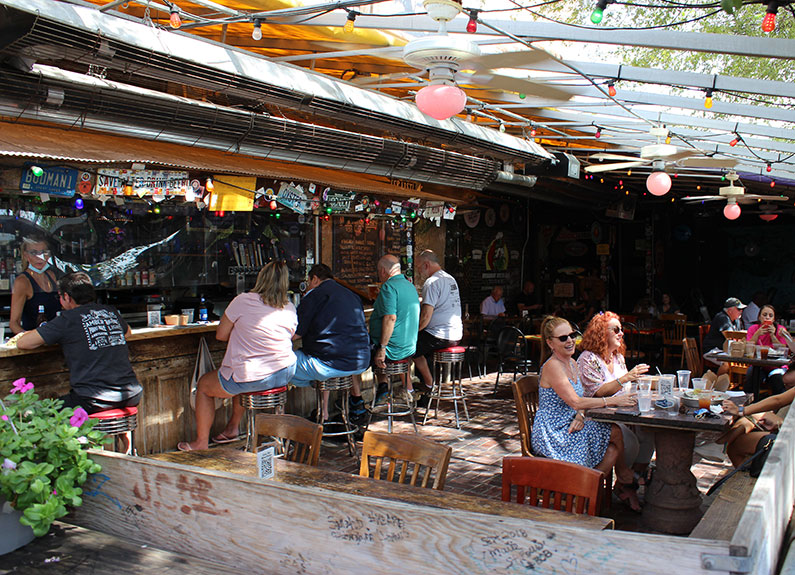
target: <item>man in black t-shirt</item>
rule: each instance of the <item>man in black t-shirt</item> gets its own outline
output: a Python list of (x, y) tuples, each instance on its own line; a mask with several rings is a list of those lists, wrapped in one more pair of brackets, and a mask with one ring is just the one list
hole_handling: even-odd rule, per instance
[(116, 408), (136, 406), (140, 400), (142, 389), (131, 366), (125, 337), (131, 333), (128, 325), (114, 307), (96, 303), (96, 295), (89, 276), (81, 272), (64, 275), (58, 282), (60, 302), (63, 310), (59, 316), (31, 331), (26, 332), (17, 342), (18, 349), (34, 349), (43, 345), (60, 344), (70, 371), (71, 392), (61, 398), (65, 407), (81, 407), (90, 413)]

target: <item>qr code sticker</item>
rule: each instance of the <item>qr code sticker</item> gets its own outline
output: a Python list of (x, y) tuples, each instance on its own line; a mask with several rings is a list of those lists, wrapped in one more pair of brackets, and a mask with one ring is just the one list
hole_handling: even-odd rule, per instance
[(257, 459), (258, 477), (265, 479), (269, 479), (273, 478), (275, 474), (274, 465), (275, 447), (272, 445), (266, 445), (259, 449), (257, 453)]

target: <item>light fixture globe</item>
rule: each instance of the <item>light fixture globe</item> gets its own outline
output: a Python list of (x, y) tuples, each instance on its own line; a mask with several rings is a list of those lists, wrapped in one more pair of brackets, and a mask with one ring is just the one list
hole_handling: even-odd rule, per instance
[(429, 116), (438, 120), (445, 120), (462, 112), (466, 106), (467, 96), (465, 92), (455, 85), (443, 84), (433, 84), (424, 87), (417, 92), (415, 99), (417, 106), (421, 112)]
[(759, 215), (760, 219), (765, 220), (763, 221), (771, 222), (778, 218), (778, 214), (764, 213)]
[(647, 177), (646, 184), (647, 188), (650, 193), (656, 196), (663, 196), (671, 189), (672, 183), (670, 176), (665, 171), (654, 171)]
[(723, 211), (724, 217), (729, 220), (736, 220), (741, 214), (741, 209), (739, 205), (734, 202), (730, 202), (724, 207)]

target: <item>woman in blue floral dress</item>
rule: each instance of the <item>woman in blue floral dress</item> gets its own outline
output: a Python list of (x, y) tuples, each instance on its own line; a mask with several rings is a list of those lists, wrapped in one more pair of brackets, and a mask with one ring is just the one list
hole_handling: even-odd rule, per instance
[(633, 482), (634, 476), (624, 459), (622, 434), (616, 425), (585, 420), (583, 411), (592, 408), (629, 406), (634, 405), (634, 399), (626, 395), (596, 398), (584, 397), (577, 366), (573, 358), (575, 350), (575, 334), (567, 320), (549, 315), (542, 324), (541, 331), (543, 344), (542, 361), (539, 384), (539, 405), (534, 421), (532, 432), (532, 446), (535, 453), (550, 458), (570, 462), (597, 469), (608, 475), (614, 467), (617, 479), (617, 489), (623, 493), (624, 486)]

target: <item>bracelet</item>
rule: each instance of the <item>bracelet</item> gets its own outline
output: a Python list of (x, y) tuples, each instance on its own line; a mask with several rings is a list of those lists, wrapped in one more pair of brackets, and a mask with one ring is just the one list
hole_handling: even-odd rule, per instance
[(744, 406), (740, 405), (742, 406), (738, 406), (738, 414), (741, 416), (745, 415), (744, 414)]
[(607, 404), (606, 397), (603, 396), (602, 398), (604, 403), (604, 407), (607, 407)]

